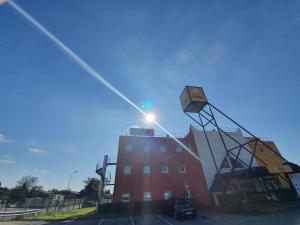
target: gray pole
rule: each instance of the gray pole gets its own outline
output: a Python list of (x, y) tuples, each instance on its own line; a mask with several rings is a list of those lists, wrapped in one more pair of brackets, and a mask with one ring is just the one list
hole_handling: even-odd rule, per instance
[(73, 174), (78, 172), (79, 171), (75, 170), (71, 172), (68, 183), (67, 187), (66, 191), (67, 189), (67, 194), (64, 199), (61, 210), (62, 212), (63, 210), (66, 199), (68, 196), (69, 187), (70, 185)]
[(72, 171), (70, 175), (69, 180), (67, 187), (67, 190), (69, 190), (69, 188), (73, 174), (78, 172), (79, 171), (75, 170), (73, 171)]

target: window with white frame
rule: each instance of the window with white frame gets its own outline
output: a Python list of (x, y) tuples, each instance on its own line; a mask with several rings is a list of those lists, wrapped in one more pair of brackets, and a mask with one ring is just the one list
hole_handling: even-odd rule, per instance
[(161, 168), (161, 173), (168, 173), (169, 172), (168, 169), (168, 165), (162, 165)]
[(144, 166), (143, 171), (144, 174), (150, 174), (151, 171), (150, 166)]
[(122, 202), (130, 202), (130, 193), (123, 193), (122, 196)]
[(186, 173), (186, 167), (183, 165), (179, 165), (178, 168), (179, 173)]
[(172, 196), (171, 191), (165, 191), (164, 194), (164, 200), (167, 200), (171, 198)]
[(128, 152), (132, 151), (133, 147), (131, 144), (126, 144), (125, 147), (125, 151)]
[(126, 165), (128, 166), (125, 166), (123, 170), (124, 174), (131, 174), (132, 167), (130, 165)]
[(164, 145), (160, 145), (159, 148), (161, 153), (167, 152), (166, 151), (166, 146)]
[(146, 152), (150, 152), (150, 145), (144, 145), (143, 147), (143, 151)]
[(144, 192), (144, 201), (151, 201), (152, 200), (151, 193), (152, 192)]
[(182, 147), (179, 145), (177, 145), (176, 148), (176, 152), (182, 152)]

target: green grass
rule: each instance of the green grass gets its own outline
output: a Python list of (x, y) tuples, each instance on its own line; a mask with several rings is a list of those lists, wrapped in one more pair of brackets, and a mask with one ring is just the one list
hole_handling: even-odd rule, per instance
[(22, 220), (31, 221), (60, 221), (64, 220), (77, 219), (93, 214), (95, 211), (95, 207), (90, 207), (92, 208), (85, 208), (77, 209), (69, 211), (63, 212), (59, 212), (47, 215), (48, 214), (43, 214), (35, 216), (30, 216), (22, 218)]

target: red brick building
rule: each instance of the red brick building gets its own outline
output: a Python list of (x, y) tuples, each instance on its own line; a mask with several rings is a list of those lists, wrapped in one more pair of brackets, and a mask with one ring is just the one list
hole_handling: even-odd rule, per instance
[[(115, 185), (113, 197), (113, 202), (126, 202), (133, 206), (136, 202), (151, 201), (159, 201), (173, 197), (178, 198), (189, 194), (200, 206), (207, 207), (211, 205), (209, 194), (202, 168), (201, 163), (185, 150), (170, 137), (160, 137), (154, 136), (154, 131), (147, 129), (136, 129), (127, 136), (120, 136), (119, 141), (118, 154), (115, 181)], [(178, 139), (187, 146), (198, 156), (193, 137), (190, 133), (186, 137)]]

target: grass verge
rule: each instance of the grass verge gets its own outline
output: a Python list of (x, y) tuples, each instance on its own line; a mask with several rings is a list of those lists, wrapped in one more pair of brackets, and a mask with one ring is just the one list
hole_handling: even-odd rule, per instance
[(56, 221), (69, 220), (78, 219), (82, 217), (85, 217), (94, 213), (95, 211), (95, 207), (90, 207), (92, 208), (85, 208), (77, 209), (69, 211), (63, 212), (59, 212), (47, 215), (48, 214), (43, 214), (35, 216), (30, 216), (22, 218), (22, 220), (27, 221)]

